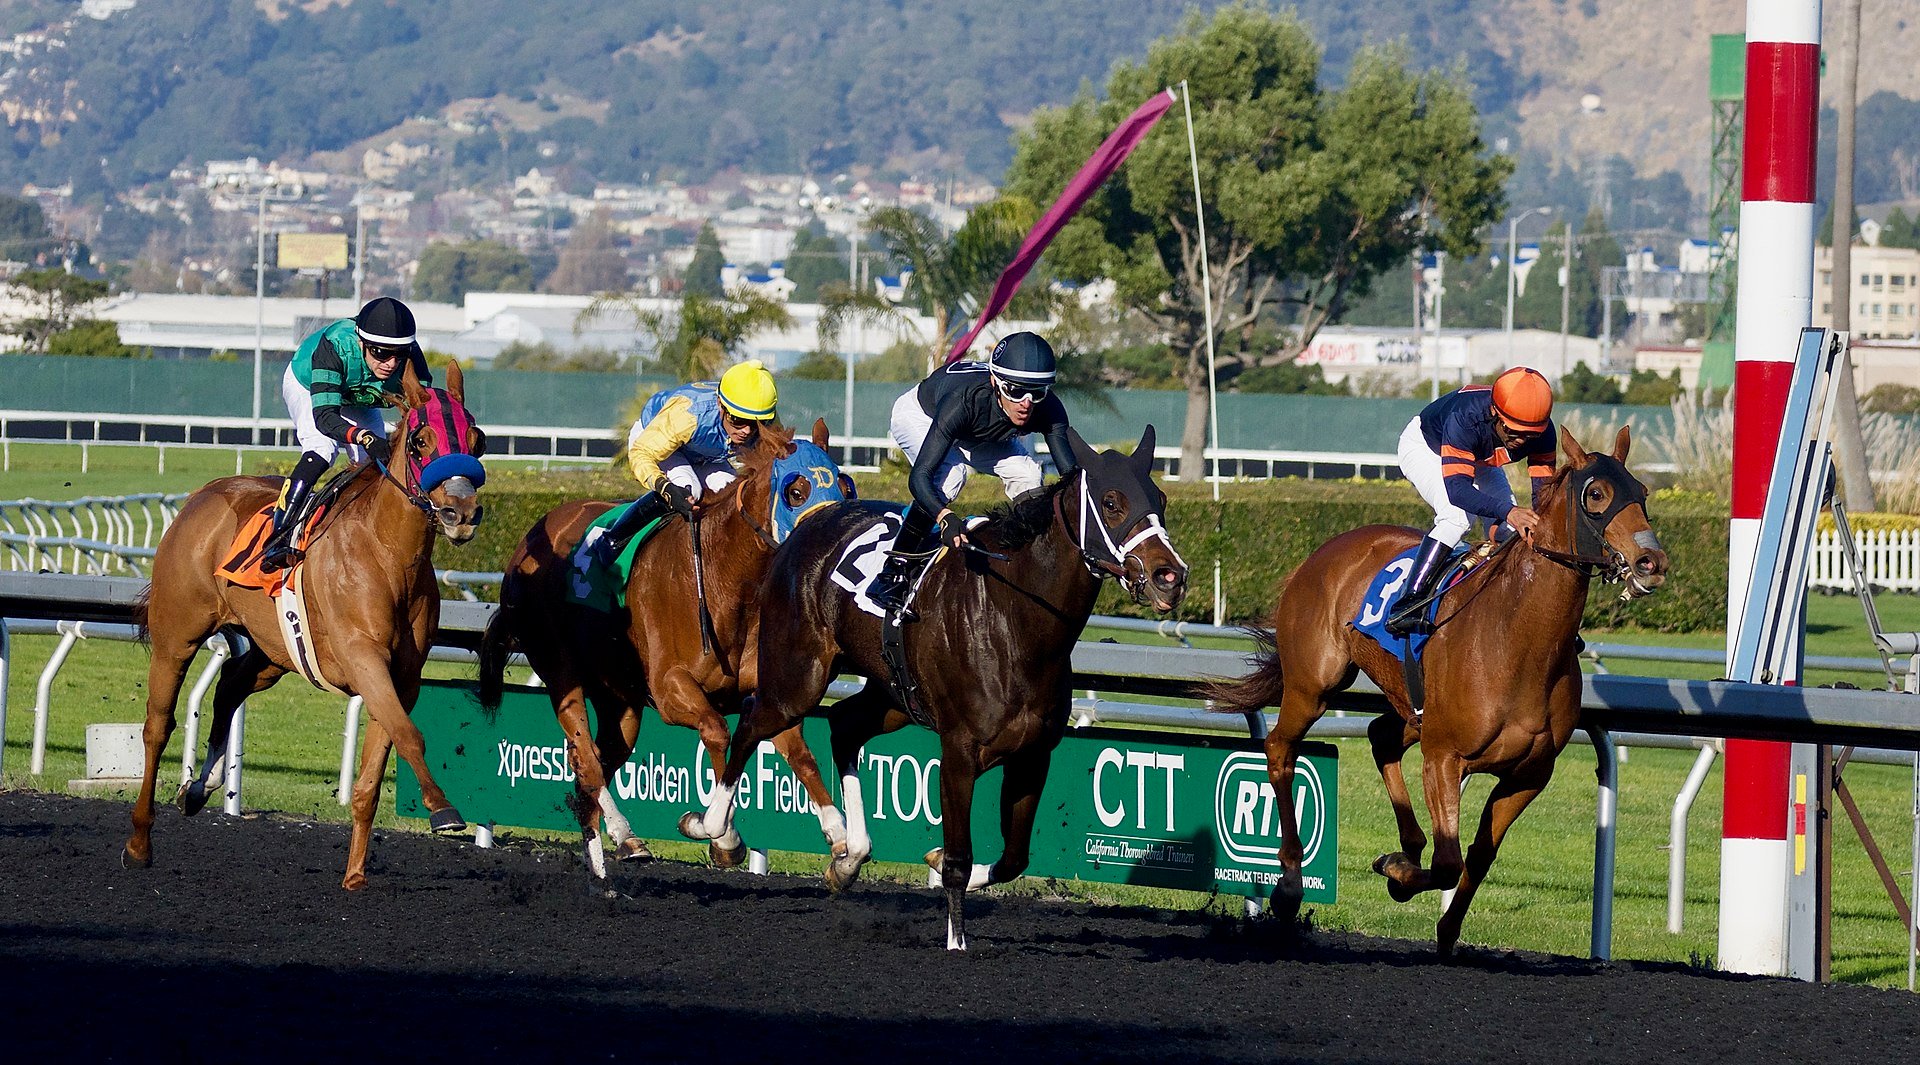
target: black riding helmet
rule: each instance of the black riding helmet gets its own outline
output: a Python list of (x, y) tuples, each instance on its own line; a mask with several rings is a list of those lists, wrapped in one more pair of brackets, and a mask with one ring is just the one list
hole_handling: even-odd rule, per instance
[(1010, 383), (1049, 387), (1054, 382), (1056, 374), (1056, 359), (1054, 351), (1046, 340), (1031, 332), (1022, 331), (1008, 335), (997, 343), (990, 356), (990, 367), (994, 375)]
[(416, 329), (414, 316), (408, 307), (397, 299), (382, 296), (367, 302), (355, 318), (356, 332), (363, 342), (388, 347), (404, 347), (415, 342)]

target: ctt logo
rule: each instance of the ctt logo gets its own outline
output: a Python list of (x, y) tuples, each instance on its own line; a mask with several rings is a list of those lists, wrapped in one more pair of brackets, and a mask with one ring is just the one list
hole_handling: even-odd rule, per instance
[[(1278, 849), (1281, 842), (1279, 807), (1263, 754), (1242, 752), (1229, 755), (1222, 764), (1216, 784), (1215, 807), (1216, 831), (1225, 855), (1240, 864), (1279, 869)], [(1326, 787), (1314, 765), (1304, 758), (1296, 759), (1294, 799), (1301, 833), (1304, 866), (1313, 862), (1326, 834)]]

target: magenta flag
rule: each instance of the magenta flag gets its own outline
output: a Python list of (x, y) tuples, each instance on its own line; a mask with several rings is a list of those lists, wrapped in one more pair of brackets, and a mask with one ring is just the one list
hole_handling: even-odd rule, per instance
[(949, 363), (961, 357), (984, 326), (1006, 308), (1019, 285), (1051, 241), (1100, 185), (1116, 170), (1176, 99), (1171, 88), (1153, 96), (1117, 127), (1072, 178), (1063, 192), (1036, 224), (998, 280), (979, 319), (954, 346), (945, 360)]

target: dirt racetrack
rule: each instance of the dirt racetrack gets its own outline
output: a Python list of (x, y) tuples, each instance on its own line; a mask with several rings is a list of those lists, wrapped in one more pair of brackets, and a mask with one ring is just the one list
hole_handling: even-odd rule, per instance
[(944, 952), (942, 910), (933, 892), (869, 883), (835, 899), (819, 881), (660, 863), (617, 870), (623, 899), (591, 898), (570, 852), (526, 846), (480, 851), (462, 842), (382, 832), (365, 893), (341, 892), (346, 826), (273, 817), (185, 819), (168, 807), (156, 825), (153, 869), (121, 870), (128, 804), (0, 791), (1, 1044), (9, 1061), (174, 1060), (527, 1062), (536, 1060), (1021, 1061), (1564, 1061), (1871, 1061), (1920, 1047), (1920, 998), (1898, 991), (1731, 977), (1669, 965), (1619, 964), (1471, 949), (1444, 963), (1425, 945), (1313, 931), (1290, 943), (1269, 927), (1202, 915), (981, 896), (970, 905), (971, 953)]

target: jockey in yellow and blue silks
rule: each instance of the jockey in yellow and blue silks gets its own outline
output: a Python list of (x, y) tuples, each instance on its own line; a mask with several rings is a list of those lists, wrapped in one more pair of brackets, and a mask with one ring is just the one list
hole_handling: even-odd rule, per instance
[(1470, 385), (1433, 401), (1403, 430), (1398, 449), (1402, 473), (1437, 514), (1432, 530), (1422, 542), (1406, 586), (1384, 624), (1390, 634), (1403, 637), (1414, 631), (1421, 619), (1417, 606), (1431, 589), (1451, 552), (1464, 536), (1475, 515), (1492, 525), (1505, 524), (1530, 540), (1540, 519), (1533, 509), (1517, 506), (1503, 468), (1524, 459), (1528, 464), (1534, 499), (1554, 473), (1557, 443), (1551, 419), (1552, 390), (1543, 374), (1522, 366), (1502, 373), (1491, 386)]
[(384, 463), (388, 457), (387, 429), (380, 411), (386, 394), (400, 394), (404, 366), (410, 362), (423, 387), (433, 383), (417, 340), (414, 316), (405, 304), (389, 296), (370, 300), (354, 318), (336, 320), (303, 340), (283, 376), (282, 394), (303, 452), (286, 482), (274, 514), (274, 533), (263, 549), (262, 570), (271, 572), (287, 564), (295, 531), (301, 523), (315, 484), (330, 466), (342, 445), (348, 445), (352, 459), (369, 454)]
[(706, 492), (718, 490), (736, 479), (729, 455), (753, 442), (761, 424), (776, 418), (777, 390), (772, 374), (756, 359), (731, 366), (717, 382), (698, 382), (662, 391), (650, 397), (630, 433), (626, 455), (633, 475), (647, 493), (632, 505), (592, 545), (596, 560), (610, 565), (629, 540), (650, 522), (674, 512), (691, 518), (695, 502)]

